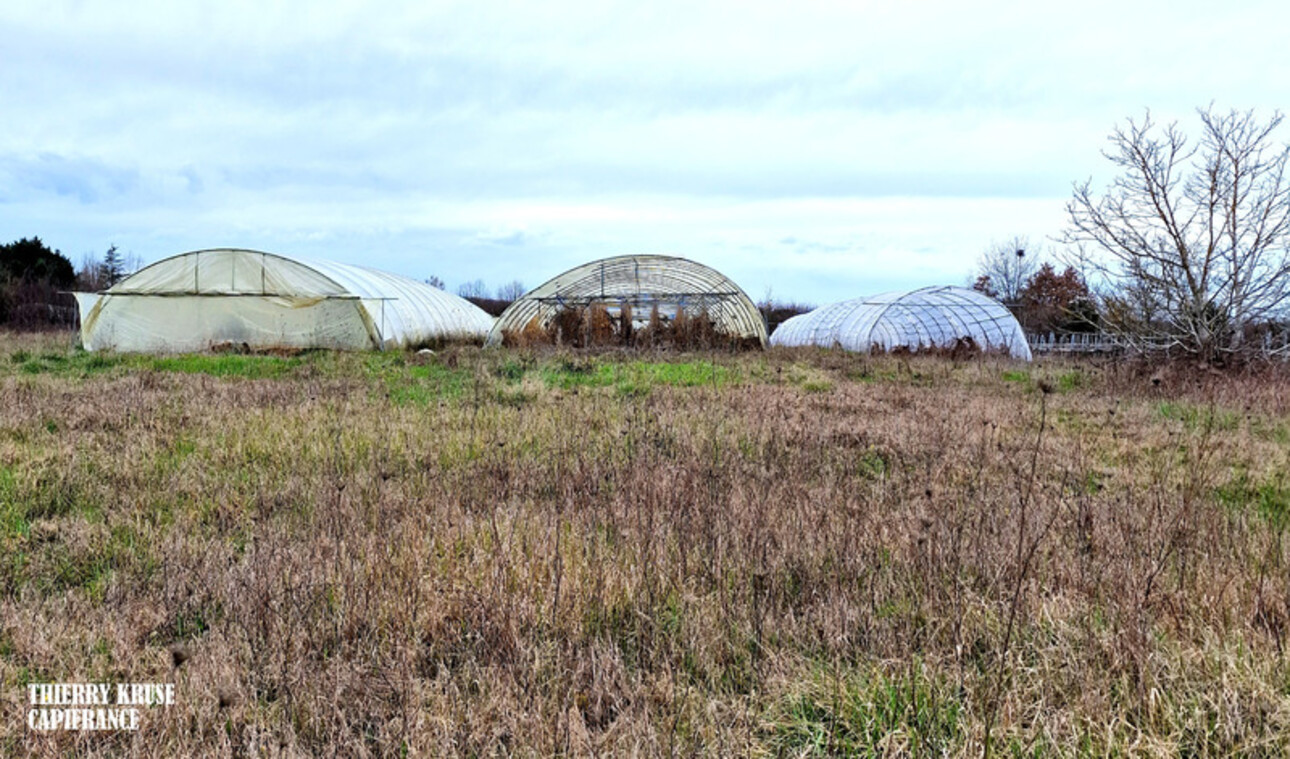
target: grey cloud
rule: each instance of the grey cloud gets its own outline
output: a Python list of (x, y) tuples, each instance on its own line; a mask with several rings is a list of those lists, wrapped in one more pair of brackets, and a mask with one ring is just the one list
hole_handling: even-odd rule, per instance
[(258, 192), (296, 187), (322, 192), (331, 189), (421, 193), (439, 198), (473, 198), (606, 197), (641, 194), (769, 199), (809, 197), (880, 197), (898, 195), (961, 197), (1054, 197), (1069, 191), (1066, 177), (1038, 174), (982, 174), (963, 172), (912, 172), (908, 174), (862, 171), (846, 165), (827, 166), (719, 168), (681, 164), (659, 165), (589, 163), (565, 157), (543, 162), (505, 161), (479, 165), (459, 156), (445, 156), (443, 161), (422, 174), (414, 171), (393, 175), (342, 162), (322, 168), (287, 164), (226, 167), (219, 173), (229, 185)]
[[(357, 250), (365, 263), (455, 280), (539, 278), (525, 271), (495, 275), (480, 268), (510, 259), (597, 256), (670, 239), (701, 253), (723, 225), (791, 270), (802, 288), (828, 289), (833, 279), (811, 280), (805, 269), (863, 257), (868, 231), (886, 229), (904, 251), (956, 250), (971, 235), (1007, 234), (1004, 224), (1053, 226), (1038, 206), (1069, 195), (1070, 180), (1097, 170), (1105, 130), (1144, 103), (1187, 107), (1213, 98), (1213, 86), (1252, 105), (1283, 102), (1286, 64), (1272, 44), (1246, 44), (1238, 68), (1268, 75), (1242, 78), (1217, 57), (1176, 58), (1176, 23), (1144, 12), (1116, 26), (1091, 11), (1059, 17), (1041, 6), (1002, 13), (959, 5), (786, 6), (746, 14), (742, 7), (625, 4), (590, 15), (583, 4), (503, 5), (338, 4), (325, 10), (288, 4), (197, 12), (177, 3), (134, 15), (113, 10), (57, 16), (18, 4), (0, 10), (7, 41), (0, 77), (7, 117), (0, 126), (0, 220), (44, 225), (44, 236), (82, 227), (87, 250), (130, 239), (150, 256), (224, 242), (341, 258)], [(835, 199), (901, 199), (860, 221)], [(980, 220), (979, 204), (964, 199), (1012, 199), (1014, 211)], [(602, 226), (578, 228), (578, 206), (609, 209)], [(696, 209), (728, 210), (748, 201), (749, 216), (714, 222)], [(908, 217), (893, 218), (909, 198), (929, 201)], [(1259, 35), (1273, 37), (1284, 24), (1264, 23)], [(1138, 45), (1148, 20), (1159, 33)], [(505, 206), (540, 209), (516, 217)], [(502, 231), (479, 232), (498, 217)], [(968, 209), (951, 224), (948, 208)]]
[(215, 45), (210, 41), (149, 40), (149, 44), (129, 44), (129, 40), (87, 40), (70, 30), (21, 41), (6, 52), (15, 69), (39, 69), (91, 96), (114, 91), (128, 82), (133, 97), (165, 97), (192, 106), (212, 97), (227, 105), (282, 110), (308, 108), (353, 109), (345, 117), (377, 117), (388, 113), (435, 115), (467, 109), (481, 114), (588, 113), (621, 112), (647, 117), (663, 113), (826, 109), (867, 112), (1025, 104), (1039, 94), (1032, 88), (996, 81), (969, 66), (948, 68), (934, 59), (888, 63), (882, 71), (874, 67), (873, 53), (806, 71), (778, 71), (766, 65), (756, 72), (659, 60), (657, 67), (635, 67), (611, 57), (592, 63), (583, 58), (548, 58), (517, 54), (485, 44), (466, 49), (428, 45), (411, 52), (387, 50), (374, 40), (335, 40), (323, 45), (293, 41), (266, 48)]
[(135, 189), (139, 183), (139, 175), (136, 169), (112, 165), (98, 159), (76, 156), (70, 157), (42, 151), (34, 156), (9, 155), (0, 158), (0, 172), (5, 176), (6, 194), (12, 197), (41, 192), (74, 198), (84, 205), (125, 195)]
[[(947, 169), (943, 171), (878, 172), (861, 170), (849, 165), (809, 165), (768, 168), (756, 166), (722, 169), (688, 165), (658, 166), (602, 166), (581, 164), (560, 173), (557, 181), (563, 184), (566, 192), (597, 194), (617, 192), (642, 192), (666, 194), (766, 199), (845, 197), (873, 198), (900, 195), (932, 197), (1047, 197), (1060, 196), (1069, 191), (1069, 181), (1064, 177), (1039, 173), (1009, 173), (985, 174)], [(513, 177), (534, 192), (540, 193), (551, 189), (540, 176)]]

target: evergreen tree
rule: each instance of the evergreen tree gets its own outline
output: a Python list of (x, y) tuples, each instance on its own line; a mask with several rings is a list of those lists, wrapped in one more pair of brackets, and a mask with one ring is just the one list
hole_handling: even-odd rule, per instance
[(47, 283), (58, 288), (72, 288), (75, 282), (75, 271), (71, 262), (58, 251), (50, 249), (37, 236), (30, 239), (23, 238), (15, 242), (0, 246), (0, 277), (12, 281), (24, 281)]

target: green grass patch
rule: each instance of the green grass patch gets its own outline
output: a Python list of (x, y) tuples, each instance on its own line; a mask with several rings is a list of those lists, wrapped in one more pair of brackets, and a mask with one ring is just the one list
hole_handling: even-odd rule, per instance
[(1077, 369), (1061, 373), (1056, 379), (1055, 386), (1059, 392), (1069, 392), (1085, 386), (1088, 382), (1088, 376), (1082, 371)]
[(400, 371), (387, 373), (387, 389), (391, 403), (400, 406), (427, 406), (446, 400), (455, 400), (468, 396), (474, 384), (473, 373), (466, 369), (453, 368), (434, 363), (407, 367)]
[(304, 360), (299, 357), (286, 358), (274, 356), (192, 354), (173, 356), (153, 356), (138, 354), (120, 354), (78, 350), (66, 353), (46, 352), (35, 355), (20, 350), (10, 356), (21, 374), (84, 378), (111, 371), (119, 367), (169, 372), (206, 374), (219, 377), (277, 378), (286, 376)]
[(528, 371), (529, 367), (529, 362), (512, 359), (507, 359), (505, 362), (493, 368), (492, 372), (494, 376), (506, 381), (514, 383), (520, 381)]
[(539, 369), (539, 374), (546, 387), (568, 390), (580, 388), (615, 387), (618, 393), (624, 395), (644, 395), (657, 386), (685, 387), (708, 386), (726, 386), (738, 383), (735, 373), (729, 367), (705, 362), (597, 362), (564, 360)]
[(196, 442), (186, 436), (179, 436), (169, 446), (159, 452), (154, 459), (155, 468), (158, 473), (165, 473), (177, 471), (186, 459), (190, 457), (196, 452), (197, 448)]
[(836, 756), (879, 757), (895, 752), (915, 756), (942, 756), (952, 754), (963, 742), (962, 707), (945, 684), (927, 677), (920, 666), (907, 675), (891, 677), (878, 672), (845, 675), (840, 682), (825, 682), (821, 676), (810, 690), (783, 698), (774, 709), (763, 737), (770, 754), (797, 757)]
[(0, 466), (0, 537), (6, 537), (24, 535), (29, 531), (29, 521), (27, 517), (26, 509), (21, 506), (18, 500), (18, 484), (16, 474), (12, 468)]
[(85, 375), (108, 371), (122, 364), (124, 357), (100, 353), (81, 353), (77, 354), (81, 369)]
[(95, 604), (102, 601), (114, 573), (125, 572), (130, 581), (147, 580), (160, 568), (160, 562), (141, 535), (132, 526), (118, 525), (88, 547), (73, 549), (58, 535), (53, 536), (34, 549), (22, 564), (10, 567), (15, 588), (30, 584), (44, 595), (52, 595), (72, 590), (82, 590)]
[(877, 368), (866, 364), (858, 367), (849, 369), (845, 372), (845, 376), (852, 381), (864, 383), (895, 382), (900, 380), (900, 373), (894, 369), (886, 368)]
[(1264, 440), (1269, 440), (1285, 446), (1290, 446), (1290, 427), (1278, 420), (1257, 416), (1251, 420), (1250, 425), (1251, 432), (1257, 437)]
[(37, 519), (54, 518), (75, 512), (86, 514), (97, 511), (96, 504), (90, 501), (84, 487), (79, 484), (78, 480), (66, 472), (46, 470), (28, 478), (19, 478), (16, 472), (10, 470), (0, 476), (0, 500), (10, 504), (29, 522)]
[(29, 356), (20, 364), (19, 369), (21, 373), (33, 375), (50, 373), (57, 374), (65, 373), (68, 369), (70, 361), (68, 355), (60, 353), (45, 352), (35, 356)]
[(1164, 401), (1156, 405), (1156, 416), (1161, 419), (1180, 422), (1189, 430), (1209, 429), (1219, 431), (1230, 431), (1238, 429), (1240, 422), (1240, 416), (1234, 412), (1175, 401)]
[(871, 446), (861, 454), (857, 466), (857, 473), (863, 478), (871, 480), (882, 480), (887, 476), (889, 469), (889, 464), (886, 457), (878, 450)]
[(782, 372), (776, 372), (776, 384), (781, 383), (798, 386), (805, 393), (823, 393), (831, 391), (835, 386), (837, 375), (819, 367), (795, 363), (784, 368)]
[(1260, 482), (1252, 481), (1247, 471), (1240, 470), (1229, 482), (1215, 489), (1214, 496), (1219, 503), (1233, 511), (1251, 510), (1271, 526), (1278, 530), (1283, 530), (1290, 525), (1290, 488), (1282, 475)]
[(36, 354), (23, 350), (13, 352), (10, 356), (10, 361), (20, 374), (33, 375), (78, 376), (82, 378), (107, 371), (137, 358), (133, 358), (114, 354), (91, 353), (78, 349), (70, 352), (61, 352), (47, 351)]
[(252, 379), (280, 378), (289, 375), (294, 368), (302, 364), (300, 356), (287, 358), (272, 356), (190, 354), (181, 356), (151, 357), (147, 364), (154, 371), (199, 374), (205, 374), (217, 377), (236, 377)]

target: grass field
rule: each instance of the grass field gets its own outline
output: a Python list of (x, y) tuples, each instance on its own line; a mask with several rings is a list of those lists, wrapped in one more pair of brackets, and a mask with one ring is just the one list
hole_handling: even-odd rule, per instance
[[(0, 752), (6, 755), (823, 756), (1009, 756), (1278, 756), (1290, 753), (1290, 670), (1284, 653), (1290, 621), (1290, 381), (1274, 372), (1226, 377), (1177, 367), (1159, 374), (1130, 364), (874, 358), (817, 351), (734, 354), (588, 354), (450, 349), (435, 356), (400, 353), (150, 357), (84, 354), (64, 335), (0, 335)], [(25, 728), (26, 684), (36, 682), (175, 682), (177, 705), (148, 711), (138, 733), (36, 735)]]

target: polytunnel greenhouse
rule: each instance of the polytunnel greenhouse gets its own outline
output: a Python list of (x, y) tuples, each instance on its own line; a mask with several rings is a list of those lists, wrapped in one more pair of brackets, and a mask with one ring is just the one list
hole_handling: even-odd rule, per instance
[(82, 345), (88, 350), (110, 349), (131, 352), (187, 352), (232, 347), (255, 350), (282, 348), (386, 349), (449, 341), (482, 341), (492, 325), (492, 317), (462, 298), (408, 278), (354, 265), (294, 258), (263, 252), (238, 249), (211, 249), (180, 254), (149, 265), (101, 293), (75, 293), (80, 308)]
[(999, 302), (977, 291), (961, 287), (941, 286), (902, 292), (893, 292), (831, 304), (791, 318), (782, 323), (771, 338), (771, 345), (836, 347), (859, 352), (906, 350), (953, 349), (967, 346), (986, 351), (998, 351), (1019, 359), (1031, 360), (1031, 353), (1024, 332), (1015, 317)]
[(684, 258), (655, 255), (626, 255), (587, 263), (555, 277), (516, 300), (504, 311), (488, 336), (487, 345), (549, 343), (577, 346), (598, 345), (667, 345), (687, 348), (726, 345), (762, 348), (767, 342), (766, 325), (757, 307), (741, 288), (718, 271)]

